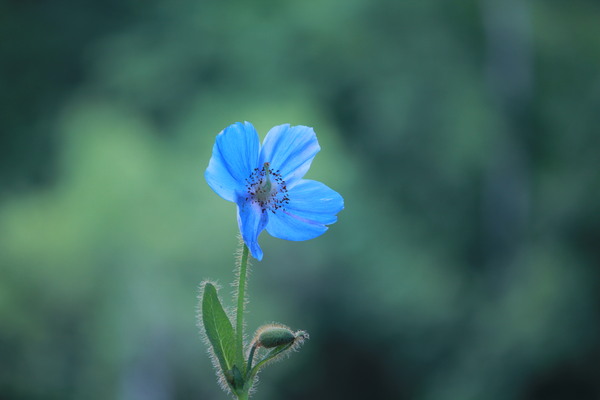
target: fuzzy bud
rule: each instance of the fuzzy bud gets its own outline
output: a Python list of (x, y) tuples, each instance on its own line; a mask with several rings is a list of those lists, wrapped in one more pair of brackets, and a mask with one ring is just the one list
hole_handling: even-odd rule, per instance
[(272, 348), (293, 343), (296, 339), (296, 335), (289, 329), (285, 327), (279, 326), (267, 326), (263, 328), (258, 336), (258, 341), (257, 339), (258, 346), (261, 346), (265, 348)]

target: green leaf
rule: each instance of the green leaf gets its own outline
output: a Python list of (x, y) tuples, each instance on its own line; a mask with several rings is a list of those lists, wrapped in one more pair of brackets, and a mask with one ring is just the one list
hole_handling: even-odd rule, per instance
[(223, 371), (228, 371), (233, 367), (235, 356), (235, 337), (232, 325), (219, 300), (215, 286), (207, 282), (204, 286), (202, 305), (202, 320), (206, 334), (212, 346), (214, 352)]
[(241, 373), (238, 367), (235, 364), (231, 370), (224, 371), (224, 375), (227, 381), (236, 394), (239, 390), (243, 390), (245, 382)]
[(233, 386), (235, 390), (243, 390), (243, 389), (245, 382), (241, 373), (237, 366), (234, 365), (232, 369), (233, 382)]

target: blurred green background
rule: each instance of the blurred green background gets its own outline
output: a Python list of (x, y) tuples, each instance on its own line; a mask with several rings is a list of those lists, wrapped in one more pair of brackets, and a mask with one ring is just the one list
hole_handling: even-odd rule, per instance
[(262, 137), (272, 126), (284, 123), (314, 126), (322, 147), (307, 177), (325, 182), (344, 196), (346, 207), (327, 234), (309, 242), (288, 242), (261, 235), (265, 259), (254, 265), (250, 280), (249, 334), (264, 322), (278, 321), (312, 334), (302, 350), (286, 361), (262, 371), (256, 399), (492, 399), (600, 399), (600, 23), (600, 2), (589, 0), (372, 1), (368, 0), (263, 1), (15, 1), (0, 1), (0, 399), (223, 399), (195, 323), (198, 285), (205, 278), (217, 279), (229, 306), (237, 227), (234, 205), (216, 196), (202, 179), (216, 134), (234, 121), (252, 121)]

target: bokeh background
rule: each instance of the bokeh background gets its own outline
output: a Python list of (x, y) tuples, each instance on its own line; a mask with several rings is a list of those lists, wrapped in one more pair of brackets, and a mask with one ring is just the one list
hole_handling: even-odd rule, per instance
[(195, 321), (198, 285), (206, 277), (220, 281), (223, 300), (230, 306), (233, 257), (237, 245), (235, 207), (213, 193), (203, 179), (216, 133), (235, 121), (252, 121), (262, 136), (275, 124), (305, 124), (315, 128), (322, 147), (307, 177), (325, 182), (344, 196), (346, 208), (325, 236), (306, 242), (288, 242), (261, 235), (265, 258), (253, 267), (250, 280), (249, 333), (265, 322), (277, 321), (312, 334), (301, 352), (262, 372), (256, 399), (499, 399), (600, 399), (600, 3), (591, 0), (547, 1), (492, 0), (442, 1), (343, 0), (295, 1), (191, 1), (88, 0), (20, 1), (0, 1), (0, 399), (223, 399)]

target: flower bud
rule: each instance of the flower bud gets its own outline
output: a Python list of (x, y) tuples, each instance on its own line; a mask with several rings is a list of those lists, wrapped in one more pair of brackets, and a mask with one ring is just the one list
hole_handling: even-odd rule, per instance
[(261, 346), (265, 348), (272, 348), (293, 343), (296, 339), (296, 335), (289, 328), (282, 326), (273, 325), (269, 325), (262, 328), (258, 336), (257, 341), (258, 346)]

